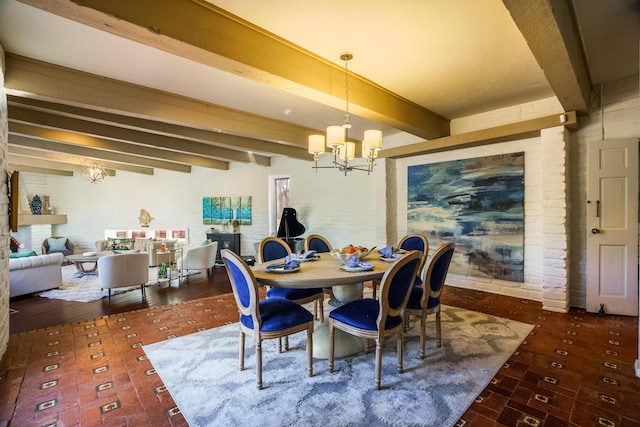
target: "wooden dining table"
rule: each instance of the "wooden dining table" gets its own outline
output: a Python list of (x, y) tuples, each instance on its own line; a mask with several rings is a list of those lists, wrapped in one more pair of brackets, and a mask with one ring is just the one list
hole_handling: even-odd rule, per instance
[[(381, 279), (386, 271), (393, 264), (381, 260), (379, 252), (371, 253), (362, 262), (374, 265), (372, 270), (352, 272), (343, 270), (345, 263), (334, 258), (328, 253), (320, 253), (317, 259), (300, 262), (300, 268), (291, 272), (285, 271), (277, 272), (270, 271), (267, 267), (283, 260), (274, 260), (257, 264), (251, 267), (257, 282), (262, 285), (277, 287), (294, 288), (317, 288), (332, 287), (334, 294), (341, 304), (362, 298), (363, 282)], [(360, 352), (364, 349), (364, 340), (338, 330), (336, 332), (335, 357), (343, 357)], [(313, 357), (323, 359), (328, 358), (328, 323), (326, 322), (317, 326), (314, 333), (314, 340)]]

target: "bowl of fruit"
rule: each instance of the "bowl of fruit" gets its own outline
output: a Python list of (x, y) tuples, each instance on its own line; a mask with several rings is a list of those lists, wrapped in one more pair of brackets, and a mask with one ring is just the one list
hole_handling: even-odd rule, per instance
[(331, 251), (330, 254), (333, 257), (338, 261), (345, 262), (355, 256), (360, 260), (364, 259), (372, 252), (365, 247), (361, 246), (349, 245), (343, 248)]

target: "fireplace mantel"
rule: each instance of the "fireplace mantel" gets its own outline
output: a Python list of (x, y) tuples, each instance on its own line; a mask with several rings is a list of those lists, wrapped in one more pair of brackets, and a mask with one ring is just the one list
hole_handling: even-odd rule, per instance
[(18, 215), (18, 225), (21, 226), (27, 225), (50, 224), (67, 224), (67, 215), (59, 215), (45, 214), (43, 215)]

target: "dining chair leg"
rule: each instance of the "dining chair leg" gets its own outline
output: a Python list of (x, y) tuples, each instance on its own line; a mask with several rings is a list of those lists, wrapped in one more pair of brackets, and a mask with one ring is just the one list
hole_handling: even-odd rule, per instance
[(258, 389), (262, 389), (262, 346), (262, 340), (258, 339), (256, 343), (256, 367), (257, 383), (257, 387)]
[(320, 318), (320, 322), (323, 323), (324, 323), (324, 298), (322, 297), (318, 300)]
[(441, 347), (442, 346), (441, 327), (441, 312), (439, 308), (438, 309), (436, 313), (436, 339), (437, 347)]
[(403, 373), (403, 347), (404, 349), (403, 341), (404, 339), (402, 330), (401, 330), (398, 335), (397, 340), (397, 355), (398, 359), (397, 364), (397, 372), (399, 373)]
[(329, 355), (328, 360), (329, 368), (329, 372), (333, 373), (334, 363), (334, 340), (335, 334), (332, 320), (330, 318), (329, 323)]
[(244, 333), (240, 330), (239, 345), (239, 369), (240, 371), (244, 370), (244, 355), (245, 341), (245, 337)]
[(380, 391), (381, 387), (381, 374), (382, 352), (382, 344), (380, 340), (376, 340), (376, 350), (375, 373), (375, 389)]
[(284, 350), (287, 351), (289, 350), (289, 345), (288, 336), (285, 336), (284, 339)]
[(278, 339), (278, 353), (281, 353), (282, 351), (282, 339), (284, 338), (280, 337)]
[(424, 314), (422, 317), (421, 315), (420, 332), (420, 358), (424, 358), (425, 356), (426, 334), (426, 317)]
[(310, 325), (308, 329), (307, 330), (307, 353), (308, 367), (307, 371), (309, 377), (313, 376), (313, 362), (312, 358), (313, 348), (313, 325)]

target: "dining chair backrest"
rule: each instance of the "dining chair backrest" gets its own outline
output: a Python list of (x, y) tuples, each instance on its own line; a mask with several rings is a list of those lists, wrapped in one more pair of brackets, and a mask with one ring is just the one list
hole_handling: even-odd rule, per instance
[(422, 303), (423, 307), (429, 297), (433, 299), (440, 298), (450, 264), (455, 248), (455, 243), (449, 242), (440, 246), (431, 257), (428, 266), (425, 268), (424, 279), (425, 286), (429, 286), (429, 292), (423, 292)]
[(291, 250), (285, 241), (279, 238), (275, 237), (265, 237), (260, 243), (258, 249), (258, 262), (265, 262), (277, 259), (283, 258), (291, 254)]
[(260, 327), (262, 322), (258, 307), (259, 300), (258, 285), (249, 266), (238, 255), (227, 249), (222, 249), (220, 253), (229, 276), (231, 285), (240, 315), (240, 320), (243, 325), (253, 329), (255, 334), (259, 333)]
[(384, 325), (388, 316), (399, 316), (404, 310), (408, 300), (411, 288), (413, 287), (422, 253), (418, 251), (410, 251), (393, 264), (385, 273), (381, 281), (380, 290), (378, 296), (378, 301), (380, 305), (379, 315), (377, 321), (379, 331), (384, 329)]
[(403, 237), (398, 244), (398, 248), (408, 251), (409, 250), (418, 250), (422, 253), (421, 261), (418, 270), (418, 275), (422, 271), (428, 257), (429, 247), (428, 240), (424, 234), (418, 233), (410, 234)]
[(309, 234), (305, 239), (305, 251), (314, 250), (318, 253), (322, 253), (331, 252), (332, 247), (328, 240), (322, 236), (317, 234)]

